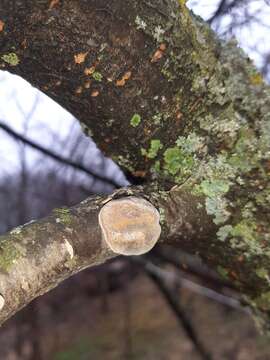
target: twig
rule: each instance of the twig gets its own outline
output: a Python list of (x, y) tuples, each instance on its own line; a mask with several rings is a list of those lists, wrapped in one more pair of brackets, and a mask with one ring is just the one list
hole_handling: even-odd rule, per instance
[(115, 187), (116, 188), (120, 188), (120, 184), (119, 184), (113, 180), (98, 174), (86, 168), (81, 164), (79, 164), (73, 161), (63, 157), (51, 151), (29, 139), (22, 135), (18, 133), (7, 125), (2, 122), (0, 122), (0, 128), (17, 140), (18, 140), (40, 152), (56, 161), (74, 168), (75, 169), (83, 172), (90, 176), (95, 178), (100, 181), (105, 182)]
[(167, 246), (157, 246), (154, 250), (154, 255), (164, 261), (168, 262), (173, 265), (176, 270), (181, 270), (188, 273), (193, 274), (202, 279), (205, 280), (215, 286), (222, 287), (226, 287), (231, 289), (235, 289), (233, 285), (230, 281), (222, 279), (214, 272), (194, 257), (190, 255), (174, 249)]
[(222, 304), (228, 306), (246, 313), (250, 315), (251, 313), (248, 307), (246, 307), (240, 303), (240, 301), (236, 299), (219, 293), (215, 291), (204, 286), (198, 284), (184, 277), (177, 275), (177, 276), (172, 272), (162, 269), (151, 262), (147, 262), (147, 267), (158, 276), (164, 278), (167, 282), (175, 284), (176, 281), (180, 286), (188, 289), (198, 294), (206, 297)]
[(212, 358), (211, 356), (197, 336), (196, 332), (187, 315), (185, 311), (180, 304), (178, 298), (169, 287), (166, 283), (164, 277), (159, 274), (152, 265), (152, 263), (145, 261), (142, 257), (134, 261), (138, 262), (138, 260), (144, 264), (144, 269), (149, 278), (153, 281), (160, 291), (170, 307), (176, 316), (178, 321), (185, 331), (187, 335), (192, 342), (194, 346), (197, 350), (203, 360), (211, 360)]

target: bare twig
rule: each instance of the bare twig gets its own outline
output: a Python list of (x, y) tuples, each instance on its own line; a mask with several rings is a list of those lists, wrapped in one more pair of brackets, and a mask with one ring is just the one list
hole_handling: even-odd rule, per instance
[(212, 358), (209, 352), (202, 343), (198, 337), (194, 328), (190, 320), (185, 311), (181, 305), (178, 297), (172, 290), (168, 285), (164, 277), (159, 274), (155, 269), (150, 262), (146, 261), (142, 256), (139, 260), (138, 258), (134, 259), (133, 260), (144, 265), (144, 269), (146, 273), (149, 277), (155, 284), (158, 288), (164, 297), (166, 301), (174, 313), (178, 321), (183, 328), (189, 338), (200, 355), (202, 359), (207, 360), (211, 360)]
[(146, 266), (157, 276), (161, 277), (169, 283), (178, 283), (179, 286), (186, 288), (193, 292), (197, 293), (199, 295), (203, 296), (220, 303), (226, 306), (228, 306), (246, 313), (251, 314), (249, 308), (243, 306), (241, 302), (238, 300), (229, 296), (221, 294), (215, 291), (204, 286), (198, 284), (184, 277), (171, 271), (165, 270), (161, 268), (149, 261), (148, 261)]
[(212, 270), (208, 268), (208, 267), (193, 256), (185, 253), (180, 250), (177, 250), (171, 247), (164, 245), (166, 246), (162, 246), (156, 247), (154, 251), (154, 255), (161, 259), (166, 261), (173, 265), (178, 271), (180, 270), (196, 276), (208, 282), (214, 286), (220, 287), (224, 287), (224, 286), (228, 288), (235, 289), (234, 285), (230, 281), (222, 279)]
[(93, 171), (86, 168), (81, 164), (79, 164), (58, 154), (55, 153), (27, 138), (25, 136), (18, 133), (7, 125), (2, 122), (0, 122), (0, 128), (17, 140), (18, 140), (40, 152), (49, 157), (61, 163), (74, 168), (75, 169), (83, 172), (90, 176), (107, 183), (111, 185), (116, 188), (120, 188), (120, 184), (116, 183), (113, 179), (110, 179), (94, 172)]

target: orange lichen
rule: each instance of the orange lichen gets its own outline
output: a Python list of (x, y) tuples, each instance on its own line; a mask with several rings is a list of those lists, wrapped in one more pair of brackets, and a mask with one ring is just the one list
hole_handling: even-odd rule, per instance
[(245, 258), (244, 259), (244, 255), (241, 255), (237, 258), (238, 262), (243, 262)]
[(76, 94), (81, 94), (83, 89), (82, 90), (82, 86), (80, 86), (76, 89), (75, 93), (76, 91)]
[(161, 51), (165, 51), (166, 49), (166, 44), (164, 43), (162, 43), (159, 48)]
[(27, 41), (28, 40), (24, 39), (21, 44), (21, 45), (23, 48), (24, 49), (28, 48), (27, 47)]
[(86, 53), (79, 53), (74, 55), (74, 60), (76, 64), (80, 64), (84, 62), (88, 53), (89, 52), (84, 52)]
[(146, 171), (142, 170), (138, 170), (133, 172), (132, 171), (132, 175), (136, 177), (142, 177), (142, 178), (146, 176)]
[(88, 89), (89, 89), (91, 85), (91, 81), (87, 81), (84, 85), (85, 88)]
[(55, 7), (60, 1), (61, 0), (51, 0), (50, 2), (49, 9), (51, 9)]
[(116, 81), (116, 86), (119, 86), (120, 87), (125, 85), (127, 81), (128, 80), (129, 80), (132, 74), (131, 71), (127, 71), (123, 76), (121, 79)]
[(97, 97), (99, 95), (99, 91), (98, 90), (94, 90), (91, 94), (91, 97)]
[(151, 59), (151, 63), (153, 63), (157, 62), (163, 57), (164, 53), (164, 52), (166, 49), (166, 44), (164, 43), (163, 42), (155, 52)]
[(95, 71), (95, 66), (93, 66), (89, 68), (85, 68), (84, 73), (86, 76), (92, 75)]
[(231, 270), (229, 273), (230, 276), (235, 279), (238, 279), (238, 277), (235, 271)]
[(0, 32), (3, 31), (5, 24), (1, 19), (0, 22)]
[(151, 59), (151, 63), (157, 62), (163, 57), (163, 53), (159, 48), (154, 54), (152, 58)]

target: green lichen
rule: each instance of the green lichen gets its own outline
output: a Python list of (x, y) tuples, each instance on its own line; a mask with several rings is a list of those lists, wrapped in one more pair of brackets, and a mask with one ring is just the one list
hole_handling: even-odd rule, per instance
[(163, 148), (163, 146), (160, 140), (158, 139), (153, 139), (152, 141), (151, 139), (150, 147), (148, 151), (148, 157), (152, 159), (156, 157), (158, 153), (159, 150)]
[(200, 183), (201, 189), (204, 195), (211, 198), (215, 198), (221, 196), (225, 194), (229, 191), (230, 186), (230, 182), (226, 180), (219, 179), (215, 179), (211, 180), (205, 180)]
[(189, 154), (192, 154), (198, 151), (202, 150), (205, 145), (205, 139), (202, 137), (197, 135), (196, 133), (192, 132), (187, 137), (181, 136), (180, 135), (176, 141), (176, 145), (182, 149), (185, 152)]
[[(270, 191), (269, 181), (270, 155), (270, 126), (269, 103), (270, 91), (264, 86), (262, 78), (251, 63), (234, 42), (228, 43), (216, 41), (215, 36), (198, 18), (194, 17), (187, 11), (183, 1), (179, 0), (181, 8), (179, 20), (181, 26), (189, 29), (189, 39), (192, 43), (192, 50), (187, 49), (186, 64), (172, 43), (172, 34), (168, 37), (166, 23), (152, 23), (147, 15), (142, 14), (142, 19), (137, 18), (136, 23), (144, 23), (141, 29), (157, 41), (162, 39), (166, 42), (167, 48), (160, 64), (160, 69), (168, 81), (181, 80), (184, 85), (186, 69), (192, 69), (192, 75), (187, 78), (192, 92), (188, 95), (191, 102), (187, 101), (185, 90), (180, 88), (176, 90), (175, 100), (186, 121), (179, 128), (179, 138), (164, 149), (163, 158), (159, 157), (155, 163), (150, 165), (152, 174), (160, 179), (168, 178), (194, 194), (203, 196), (205, 209), (219, 227), (217, 231), (217, 240), (225, 242), (224, 246), (243, 251), (247, 258), (254, 256), (270, 256), (270, 251), (267, 245), (270, 241), (269, 221)], [(152, 124), (160, 125), (162, 118), (158, 108)], [(177, 33), (177, 43), (185, 43), (184, 33)], [(202, 101), (194, 107), (195, 99)], [(149, 150), (143, 150), (143, 155), (148, 155)], [(198, 65), (190, 68), (188, 62)]]
[[(183, 114), (177, 121), (177, 127), (172, 121), (170, 124), (169, 137), (162, 137), (164, 144), (170, 144), (163, 148), (163, 157), (158, 156), (157, 163), (150, 164), (152, 174), (162, 181), (168, 179), (181, 186), (182, 189), (204, 197), (202, 204), (217, 226), (216, 237), (216, 245), (224, 249), (224, 254), (232, 254), (222, 258), (222, 264), (229, 269), (236, 270), (230, 266), (237, 258), (243, 267), (255, 264), (253, 271), (243, 274), (237, 273), (240, 282), (244, 279), (247, 283), (251, 279), (250, 285), (253, 286), (255, 269), (258, 277), (266, 279), (268, 267), (256, 269), (258, 264), (268, 264), (270, 257), (270, 230), (269, 226), (270, 190), (269, 180), (270, 170), (270, 110), (269, 106), (270, 90), (263, 83), (262, 78), (255, 70), (250, 61), (233, 42), (229, 43), (216, 41), (215, 37), (200, 20), (184, 11), (183, 1), (179, 0), (181, 7), (181, 16), (177, 20), (189, 33), (188, 38), (192, 44), (191, 50), (183, 33), (179, 31), (177, 41), (173, 44), (167, 37), (167, 27), (161, 20), (160, 28), (165, 30), (162, 36), (167, 46), (161, 61), (156, 64), (164, 75), (163, 82), (173, 81), (175, 87), (175, 99), (174, 115), (179, 110)], [(146, 24), (145, 32), (152, 37), (157, 23), (152, 24), (147, 15), (141, 14)], [(159, 115), (150, 125), (154, 127), (162, 121)], [(263, 295), (262, 302), (268, 297), (270, 310), (270, 294)], [(178, 52), (177, 42), (186, 50)], [(172, 39), (174, 35), (172, 25), (170, 33)], [(193, 137), (187, 138), (189, 133), (194, 132)], [(167, 131), (166, 124), (162, 123), (162, 127)], [(195, 67), (189, 66), (188, 62), (196, 65)], [(155, 113), (159, 113), (160, 109), (156, 108)], [(181, 136), (174, 142), (177, 135)], [(181, 58), (176, 56), (181, 52)], [(180, 82), (183, 87), (177, 87)], [(185, 76), (189, 69), (189, 76)], [(199, 99), (198, 105), (195, 99)]]
[(234, 237), (230, 240), (232, 247), (242, 248), (246, 256), (249, 257), (253, 255), (270, 255), (270, 252), (266, 250), (262, 247), (260, 242), (259, 237), (257, 230), (257, 223), (252, 219), (245, 219), (241, 221), (236, 225), (235, 225), (231, 231), (231, 236)]
[(168, 148), (164, 153), (164, 160), (165, 164), (164, 168), (172, 175), (176, 175), (181, 169), (181, 163), (183, 162), (184, 158), (183, 154), (180, 148), (178, 147), (174, 147), (172, 148)]
[(220, 241), (225, 241), (228, 237), (230, 234), (233, 228), (231, 225), (225, 225), (221, 227), (220, 227), (217, 233), (217, 236)]
[(103, 78), (103, 75), (99, 72), (95, 71), (92, 75), (93, 79), (99, 82), (101, 82)]
[(254, 74), (250, 76), (250, 80), (253, 85), (262, 85), (264, 81), (263, 82), (263, 78), (262, 74), (261, 74), (257, 72), (255, 73)]
[(17, 247), (13, 244), (11, 239), (1, 241), (1, 237), (0, 239), (0, 270), (4, 271), (8, 271), (10, 267), (14, 264), (21, 254)]
[(159, 150), (163, 148), (163, 145), (159, 139), (152, 139), (150, 143), (150, 147), (147, 152), (145, 149), (141, 149), (141, 154), (149, 158), (150, 159), (154, 159), (157, 155), (159, 151)]
[(9, 54), (5, 54), (1, 56), (1, 59), (7, 63), (12, 66), (16, 66), (18, 65), (20, 61), (17, 55), (18, 54), (12, 53), (7, 53)]
[(158, 178), (160, 175), (161, 167), (160, 162), (158, 159), (151, 168), (150, 170), (152, 174), (153, 178)]
[(257, 268), (255, 272), (258, 277), (267, 281), (269, 285), (270, 282), (269, 273), (269, 271), (267, 269), (263, 268)]
[(232, 236), (241, 237), (246, 241), (251, 242), (255, 241), (256, 239), (255, 240), (256, 223), (253, 223), (247, 220), (243, 220), (235, 226), (234, 227), (231, 232)]
[(255, 134), (253, 130), (247, 127), (243, 127), (239, 132), (238, 138), (239, 138), (234, 147), (234, 151), (228, 160), (230, 164), (242, 173), (248, 173), (254, 168), (258, 167), (260, 158), (259, 160), (260, 153), (256, 150), (259, 150), (259, 144)]
[(141, 116), (139, 114), (135, 113), (132, 117), (130, 121), (130, 125), (134, 127), (137, 127), (141, 122)]
[(253, 302), (254, 303), (260, 308), (264, 310), (270, 310), (270, 291), (269, 291), (262, 293), (259, 297), (255, 298)]
[(270, 206), (270, 184), (266, 186), (267, 187), (255, 195), (255, 200), (257, 205), (264, 206), (268, 203)]
[(72, 221), (72, 217), (68, 208), (63, 207), (63, 208), (54, 209), (54, 211), (53, 211), (56, 217), (56, 222), (59, 222), (65, 225), (70, 225), (70, 224)]
[(229, 218), (231, 214), (230, 213), (227, 208), (228, 204), (227, 200), (223, 197), (217, 197), (215, 198), (206, 198), (205, 203), (205, 207), (207, 214), (213, 216), (213, 222), (218, 225), (219, 224), (224, 224)]
[(197, 163), (197, 159), (191, 155), (184, 152), (178, 147), (174, 147), (172, 148), (168, 148), (164, 153), (164, 163), (163, 168), (165, 172), (173, 176), (176, 183), (182, 184), (191, 174), (195, 166), (196, 161)]
[(169, 174), (173, 176), (176, 183), (183, 183), (190, 175), (191, 177), (192, 172), (197, 173), (199, 163), (198, 156), (204, 154), (205, 150), (205, 143), (202, 137), (198, 136), (196, 133), (192, 132), (187, 137), (179, 136), (175, 143), (176, 146), (172, 147), (166, 149), (163, 155), (164, 162), (163, 167), (165, 171)]

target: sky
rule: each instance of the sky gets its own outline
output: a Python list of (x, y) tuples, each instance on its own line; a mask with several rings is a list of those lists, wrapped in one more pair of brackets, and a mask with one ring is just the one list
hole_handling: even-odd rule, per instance
[[(85, 152), (78, 162), (82, 163), (86, 168), (91, 169), (109, 178), (113, 178), (122, 186), (128, 185), (128, 183), (119, 169), (111, 160), (104, 158), (93, 142), (82, 133), (79, 122), (73, 116), (54, 101), (18, 76), (10, 74), (6, 71), (0, 71), (0, 121), (7, 124), (13, 129), (41, 145), (67, 158), (70, 158), (70, 152), (74, 142), (70, 138), (71, 131), (74, 135), (81, 136)], [(0, 129), (0, 175), (12, 174), (20, 169), (21, 156), (22, 150), (18, 143)], [(29, 170), (39, 172), (44, 162), (40, 162), (40, 153), (28, 147), (25, 147), (26, 156)], [(89, 182), (89, 176), (78, 171), (77, 181), (86, 186)], [(92, 192), (102, 192), (104, 185), (96, 182)], [(64, 177), (68, 181), (70, 176), (74, 182), (74, 171), (64, 171)], [(55, 164), (54, 160), (46, 162), (47, 168), (53, 168)], [(112, 186), (107, 186), (104, 191), (110, 191)], [(77, 161), (75, 152), (72, 158)]]
[[(72, 115), (52, 100), (19, 77), (0, 70), (0, 121), (7, 123), (10, 127), (42, 145), (50, 148), (64, 156), (69, 156), (69, 147), (67, 143), (71, 129), (76, 133), (80, 134), (80, 125)], [(243, 25), (243, 16), (238, 10), (224, 17), (220, 25), (213, 24), (214, 29), (227, 38), (231, 35), (229, 30), (232, 20), (239, 22), (239, 28), (235, 31), (235, 35), (240, 45), (255, 62), (258, 67), (262, 66), (265, 54), (270, 54), (270, 30), (267, 23), (270, 18), (270, 5), (264, 0), (253, 0), (245, 10), (254, 20), (247, 26)], [(86, 155), (81, 160), (86, 167), (100, 171), (109, 178), (114, 177), (122, 185), (128, 184), (123, 175), (115, 164), (106, 158), (104, 168), (104, 161), (99, 151), (91, 140), (85, 137), (84, 141), (88, 143)], [(11, 174), (20, 168), (21, 147), (0, 129), (0, 175)], [(189, 0), (188, 5), (197, 14), (207, 20), (216, 9), (217, 0)], [(35, 170), (36, 163), (40, 163), (40, 154), (30, 149), (25, 149), (30, 170)], [(79, 173), (78, 182), (88, 182), (89, 178)], [(95, 191), (99, 191), (102, 186), (96, 185)], [(67, 178), (69, 173), (64, 173)]]
[[(222, 21), (218, 23), (218, 27), (216, 23), (213, 24), (213, 29), (221, 35), (227, 34), (226, 38), (231, 37), (230, 26), (233, 23), (237, 23), (238, 27), (234, 27), (234, 36), (238, 41), (239, 45), (249, 56), (255, 63), (258, 68), (262, 67), (266, 55), (270, 53), (270, 0), (249, 0), (244, 12), (242, 8), (232, 11), (227, 15), (222, 17)], [(219, 0), (189, 0), (187, 3), (188, 7), (192, 9), (196, 14), (201, 16), (205, 20), (209, 19), (216, 9)], [(248, 24), (244, 23), (247, 16), (251, 19)]]

